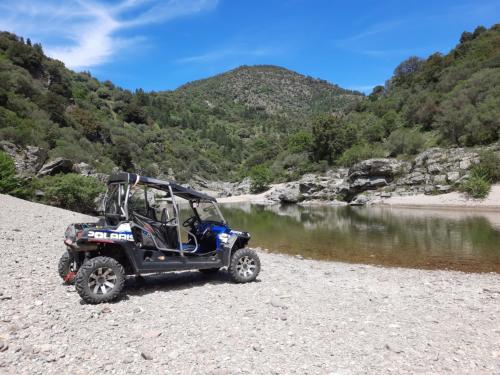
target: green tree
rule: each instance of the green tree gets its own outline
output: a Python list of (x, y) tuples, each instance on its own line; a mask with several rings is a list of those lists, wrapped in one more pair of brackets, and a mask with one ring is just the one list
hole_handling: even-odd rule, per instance
[(306, 152), (310, 150), (313, 144), (313, 138), (311, 133), (306, 131), (299, 131), (289, 137), (288, 144), (288, 150), (292, 153), (297, 153)]
[(391, 156), (396, 156), (402, 154), (410, 155), (415, 154), (422, 150), (425, 144), (425, 139), (420, 132), (416, 129), (412, 129), (400, 128), (402, 129), (397, 129), (387, 138), (386, 146)]
[(256, 165), (251, 168), (249, 175), (251, 179), (251, 191), (254, 193), (258, 193), (264, 191), (268, 188), (269, 184), (272, 180), (272, 176), (269, 168), (263, 165)]
[(351, 127), (346, 125), (341, 116), (337, 115), (325, 115), (317, 118), (313, 123), (312, 129), (313, 143), (313, 157), (315, 161), (325, 160), (330, 164), (341, 155), (344, 151), (355, 143), (357, 138), (356, 131)]

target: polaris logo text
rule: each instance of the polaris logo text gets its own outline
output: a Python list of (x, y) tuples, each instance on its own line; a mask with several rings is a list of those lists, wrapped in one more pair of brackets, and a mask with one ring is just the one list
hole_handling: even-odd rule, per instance
[(132, 234), (122, 233), (113, 233), (107, 232), (93, 231), (89, 231), (88, 233), (88, 237), (91, 238), (100, 239), (121, 240), (134, 241), (133, 235)]

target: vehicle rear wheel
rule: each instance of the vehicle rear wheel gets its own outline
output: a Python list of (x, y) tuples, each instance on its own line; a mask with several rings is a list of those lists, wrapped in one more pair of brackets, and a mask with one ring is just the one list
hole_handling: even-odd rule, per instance
[(111, 301), (118, 298), (124, 287), (125, 277), (125, 273), (121, 264), (114, 259), (109, 257), (100, 256), (91, 259), (83, 264), (78, 271), (75, 283), (76, 289), (82, 299), (86, 302), (92, 304), (96, 304)]
[(63, 279), (65, 283), (69, 284), (73, 284), (75, 279), (76, 273), (76, 263), (72, 255), (66, 250), (61, 257), (58, 264), (58, 270), (59, 276)]
[(255, 250), (247, 248), (237, 250), (233, 255), (232, 254), (229, 270), (231, 277), (235, 282), (240, 283), (245, 283), (250, 282), (255, 280), (259, 273), (261, 267), (260, 260)]
[(215, 267), (217, 268), (200, 269), (199, 270), (201, 273), (209, 275), (216, 274), (220, 269), (220, 267)]

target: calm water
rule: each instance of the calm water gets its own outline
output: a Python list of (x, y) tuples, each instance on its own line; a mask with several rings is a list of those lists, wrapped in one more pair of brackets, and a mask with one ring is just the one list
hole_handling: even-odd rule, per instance
[(450, 269), (479, 272), (500, 272), (500, 212), (464, 212), (457, 210), (436, 210), (372, 207), (308, 207), (288, 206), (282, 207), (272, 206), (268, 207), (245, 204), (224, 204), (221, 209), (232, 228), (249, 231), (252, 235), (251, 245), (262, 247), (274, 252), (280, 252), (294, 255), (299, 254), (307, 258), (396, 266), (436, 269)]

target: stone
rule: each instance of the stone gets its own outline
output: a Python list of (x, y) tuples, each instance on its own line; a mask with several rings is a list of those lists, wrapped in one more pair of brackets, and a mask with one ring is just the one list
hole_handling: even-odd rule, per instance
[(446, 193), (451, 191), (452, 190), (452, 186), (448, 185), (437, 185), (436, 187), (439, 192), (442, 193)]
[(142, 358), (146, 360), (152, 360), (153, 358), (153, 357), (150, 353), (143, 351), (141, 353)]
[(424, 193), (428, 195), (433, 193), (435, 189), (435, 187), (431, 185), (428, 185), (424, 186)]
[(71, 160), (63, 158), (57, 158), (53, 160), (46, 163), (42, 167), (38, 172), (37, 176), (43, 176), (54, 175), (60, 173), (69, 173), (73, 171), (73, 163)]
[(83, 175), (88, 176), (92, 175), (95, 171), (92, 166), (86, 163), (82, 162), (83, 163), (78, 163), (73, 165), (73, 172)]
[(108, 306), (106, 306), (102, 308), (100, 312), (102, 314), (111, 313), (112, 311), (110, 307)]
[(369, 202), (369, 198), (367, 196), (363, 195), (359, 195), (354, 199), (349, 203), (349, 204), (353, 206), (358, 206), (365, 205)]
[(443, 174), (444, 175), (437, 175), (433, 177), (433, 180), (434, 184), (446, 184), (447, 180), (447, 176)]
[(288, 305), (287, 307), (282, 301), (277, 298), (272, 298), (270, 302), (270, 304), (274, 307), (284, 309), (288, 309)]
[(303, 199), (301, 199), (301, 194), (299, 188), (299, 184), (297, 183), (289, 183), (282, 187), (282, 188), (279, 193), (278, 198), (280, 202), (285, 203), (296, 203)]
[(466, 170), (470, 168), (471, 164), (472, 164), (470, 159), (466, 158), (468, 159), (465, 159), (461, 160), (459, 164), (459, 168), (462, 170)]
[(439, 174), (443, 172), (443, 167), (441, 164), (435, 163), (434, 164), (428, 165), (427, 169), (429, 173), (434, 174)]
[(446, 174), (446, 179), (447, 177), (448, 182), (453, 183), (457, 181), (460, 177), (460, 173), (457, 171), (451, 171)]
[(426, 175), (420, 172), (413, 172), (415, 173), (410, 173), (407, 177), (407, 184), (412, 185), (416, 185), (424, 183), (426, 180)]
[(179, 356), (179, 352), (176, 350), (172, 350), (168, 355), (168, 357), (172, 360), (176, 359)]
[(370, 187), (375, 188), (381, 187), (383, 186), (387, 186), (388, 184), (386, 180), (387, 179), (381, 178), (376, 178), (371, 180), (370, 181)]

